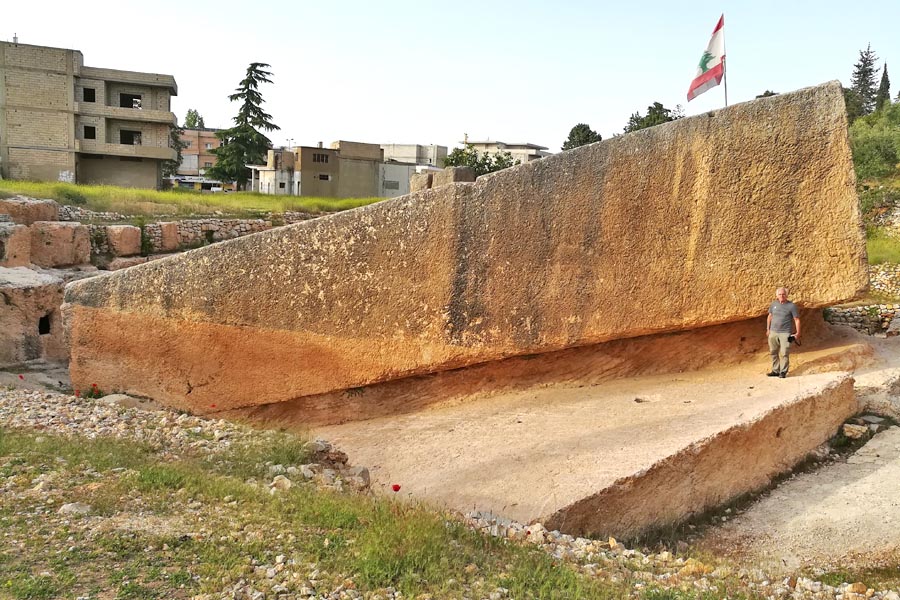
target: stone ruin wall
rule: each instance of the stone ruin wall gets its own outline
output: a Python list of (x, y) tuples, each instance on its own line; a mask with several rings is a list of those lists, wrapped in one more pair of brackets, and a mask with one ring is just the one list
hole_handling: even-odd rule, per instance
[(739, 105), (622, 136), (479, 178), (474, 184), (456, 183), (312, 221), (245, 237), (69, 286), (66, 297), (73, 356), (71, 371), (75, 385), (96, 381), (106, 388), (147, 396), (180, 408), (204, 412), (271, 403), (523, 355), (532, 355), (613, 340), (746, 320), (763, 314), (776, 285), (789, 284), (795, 300), (810, 309), (852, 298), (867, 286), (865, 249), (840, 85), (835, 83)]

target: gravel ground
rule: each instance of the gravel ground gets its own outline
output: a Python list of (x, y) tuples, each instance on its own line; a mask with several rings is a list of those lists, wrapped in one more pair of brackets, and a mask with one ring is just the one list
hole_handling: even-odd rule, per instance
[[(614, 540), (590, 540), (547, 531), (539, 524), (523, 525), (490, 515), (470, 514), (464, 518), (472, 527), (493, 535), (540, 547), (553, 556), (571, 563), (583, 574), (612, 581), (632, 581), (635, 598), (648, 588), (688, 587), (698, 593), (716, 589), (723, 581), (740, 587), (749, 595), (768, 598), (801, 598), (839, 600), (871, 598), (889, 600), (900, 600), (900, 590), (872, 589), (864, 582), (847, 582), (834, 587), (810, 578), (784, 574), (774, 577), (759, 568), (742, 566), (734, 561), (692, 557), (688, 547), (656, 552), (625, 548)], [(0, 391), (0, 423), (4, 427), (67, 435), (76, 434), (93, 438), (102, 436), (143, 441), (171, 458), (187, 451), (212, 454), (264, 433), (221, 420), (210, 420), (164, 410), (125, 408), (106, 399), (94, 400), (41, 391), (19, 389)], [(273, 542), (286, 548), (274, 561), (249, 565), (246, 576), (217, 593), (198, 596), (198, 600), (225, 598), (327, 598), (331, 599), (376, 598), (400, 598), (399, 592), (389, 589), (361, 593), (350, 579), (323, 589), (316, 564), (296, 564), (290, 557), (290, 539), (279, 535)], [(183, 510), (177, 518), (155, 519), (140, 513), (140, 498), (123, 499), (129, 510), (110, 518), (91, 517), (73, 518), (84, 508), (73, 502), (33, 515), (51, 526), (82, 527), (96, 532), (108, 527), (171, 531), (190, 530), (194, 536), (241, 536), (251, 539), (271, 537), (272, 532), (246, 530), (220, 531), (204, 520), (203, 508), (184, 497)], [(33, 480), (25, 490), (11, 478), (0, 480), (0, 495), (10, 501), (44, 490), (50, 499), (59, 482)], [(509, 596), (503, 588), (470, 595), (498, 600)], [(71, 473), (78, 485), (89, 485), (97, 473)], [(276, 487), (278, 478), (304, 479), (296, 470), (274, 476), (269, 486)], [(8, 549), (21, 541), (0, 538)], [(221, 509), (239, 511), (239, 507), (233, 506)], [(316, 480), (334, 486), (334, 478), (330, 481)], [(326, 442), (319, 449), (330, 451)]]

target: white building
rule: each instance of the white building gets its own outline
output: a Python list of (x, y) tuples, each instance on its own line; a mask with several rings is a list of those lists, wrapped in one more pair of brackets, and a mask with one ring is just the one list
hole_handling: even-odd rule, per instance
[(382, 144), (381, 147), (384, 153), (384, 158), (385, 162), (392, 162), (409, 163), (417, 165), (422, 165), (440, 168), (444, 166), (444, 160), (447, 156), (448, 150), (446, 146), (432, 145), (404, 144)]
[(478, 153), (484, 153), (509, 152), (512, 156), (514, 160), (518, 160), (522, 164), (552, 155), (552, 153), (545, 151), (549, 148), (530, 143), (507, 143), (499, 141), (464, 141), (460, 144), (470, 144)]

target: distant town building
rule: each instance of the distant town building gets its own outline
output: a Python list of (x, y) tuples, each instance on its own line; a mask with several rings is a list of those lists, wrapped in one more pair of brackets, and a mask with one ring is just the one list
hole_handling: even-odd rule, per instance
[(519, 160), (522, 164), (552, 155), (552, 153), (545, 151), (549, 148), (530, 143), (508, 143), (497, 141), (469, 141), (467, 140), (459, 143), (471, 145), (477, 152), (482, 153), (487, 152), (492, 154), (498, 152), (509, 152), (512, 156), (514, 160)]
[(0, 176), (7, 178), (106, 184), (130, 187), (158, 188), (161, 182), (161, 166), (164, 161), (177, 159), (169, 143), (170, 131), (177, 119), (170, 109), (170, 97), (178, 94), (174, 76), (85, 66), (81, 51), (5, 42), (0, 42)]
[(384, 152), (384, 160), (388, 162), (392, 161), (439, 168), (443, 168), (448, 152), (447, 146), (408, 144), (382, 144), (381, 148)]
[(173, 187), (192, 189), (203, 191), (213, 191), (220, 188), (233, 189), (233, 184), (210, 179), (205, 176), (206, 170), (216, 164), (216, 157), (211, 151), (221, 146), (221, 140), (215, 136), (219, 129), (211, 128), (185, 128), (180, 136), (184, 147), (182, 151), (182, 160), (175, 176), (170, 179)]
[(248, 165), (252, 172), (250, 189), (264, 194), (328, 197), (395, 197), (409, 193), (409, 179), (416, 171), (416, 165), (396, 162), (385, 162), (382, 149), (379, 145), (346, 141), (341, 140), (332, 144), (330, 148), (306, 146), (269, 150), (266, 165)]

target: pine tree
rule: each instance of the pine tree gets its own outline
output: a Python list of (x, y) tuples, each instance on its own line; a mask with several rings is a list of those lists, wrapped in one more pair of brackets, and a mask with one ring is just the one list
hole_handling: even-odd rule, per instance
[(877, 111), (882, 109), (884, 105), (890, 102), (890, 83), (888, 73), (887, 65), (885, 62), (883, 69), (880, 84), (875, 99), (875, 110)]
[(262, 109), (263, 99), (258, 88), (261, 83), (273, 83), (269, 77), (273, 74), (264, 68), (271, 66), (264, 63), (251, 63), (247, 69), (245, 78), (241, 81), (234, 94), (229, 95), (229, 100), (242, 102), (237, 115), (233, 119), (235, 126), (229, 129), (218, 131), (215, 136), (222, 141), (222, 145), (212, 151), (217, 157), (216, 165), (206, 171), (207, 177), (220, 180), (224, 182), (235, 181), (242, 189), (248, 179), (247, 165), (263, 163), (268, 150), (271, 146), (271, 140), (258, 130), (272, 131), (281, 129), (271, 121), (272, 117)]
[(600, 141), (602, 140), (602, 136), (596, 132), (590, 129), (589, 124), (579, 123), (572, 128), (567, 139), (562, 146), (561, 149), (565, 151), (584, 145)]
[(851, 85), (850, 89), (855, 93), (861, 103), (863, 114), (870, 114), (875, 109), (876, 85), (876, 69), (875, 64), (878, 59), (869, 43), (865, 51), (860, 51), (859, 61), (854, 65), (854, 69), (851, 78)]

